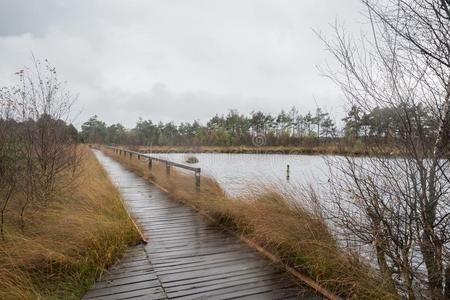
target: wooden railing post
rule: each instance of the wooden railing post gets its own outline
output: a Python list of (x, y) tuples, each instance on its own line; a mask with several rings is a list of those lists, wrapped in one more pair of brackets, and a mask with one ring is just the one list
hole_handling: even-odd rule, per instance
[(169, 176), (170, 176), (170, 163), (166, 161), (166, 175)]
[(201, 170), (200, 168), (195, 171), (195, 181), (196, 191), (199, 192), (200, 192), (200, 174)]

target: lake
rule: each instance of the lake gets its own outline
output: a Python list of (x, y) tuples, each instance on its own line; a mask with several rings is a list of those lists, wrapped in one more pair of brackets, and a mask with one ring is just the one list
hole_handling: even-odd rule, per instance
[[(294, 188), (298, 186), (311, 184), (320, 191), (327, 186), (328, 180), (328, 168), (325, 160), (325, 156), (315, 155), (296, 155), (274, 154), (240, 154), (206, 153), (197, 153), (193, 155), (198, 158), (199, 162), (194, 164), (186, 164), (186, 158), (192, 154), (178, 153), (153, 153), (150, 155), (160, 158), (201, 168), (202, 174), (215, 178), (225, 190), (228, 194), (235, 195), (247, 190), (249, 186), (258, 185), (276, 184), (289, 188)], [(286, 170), (289, 163), (290, 169), (290, 177), (287, 181), (286, 174)]]

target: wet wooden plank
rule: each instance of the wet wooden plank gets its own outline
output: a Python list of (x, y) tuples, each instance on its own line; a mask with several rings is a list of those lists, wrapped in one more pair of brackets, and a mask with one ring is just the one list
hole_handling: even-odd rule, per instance
[(255, 251), (233, 236), (212, 225), (196, 212), (178, 202), (171, 200), (162, 192), (102, 153), (96, 152), (97, 157), (103, 165), (111, 179), (118, 187), (129, 209), (148, 237), (148, 244), (127, 252), (124, 258), (115, 266), (86, 294), (85, 299), (158, 299), (166, 297), (170, 299), (323, 299), (314, 292), (298, 283), (262, 257)]
[(86, 298), (86, 297), (82, 299), (103, 300), (115, 300), (130, 299), (134, 299), (139, 296), (141, 299), (146, 299), (150, 300), (155, 299), (155, 300), (162, 299), (167, 299), (167, 296), (161, 288), (153, 288), (133, 289), (131, 288), (122, 292), (116, 292), (109, 294), (102, 294), (92, 297)]
[(193, 291), (188, 295), (181, 294), (169, 295), (170, 299), (181, 298), (186, 300), (193, 299), (199, 299), (200, 297), (204, 299), (230, 299), (241, 298), (246, 296), (276, 291), (280, 291), (284, 289), (291, 288), (294, 286), (292, 282), (288, 284), (278, 283), (273, 283), (271, 279), (266, 280), (258, 281), (249, 283), (237, 284), (231, 286), (217, 285), (213, 287), (206, 290), (198, 289)]

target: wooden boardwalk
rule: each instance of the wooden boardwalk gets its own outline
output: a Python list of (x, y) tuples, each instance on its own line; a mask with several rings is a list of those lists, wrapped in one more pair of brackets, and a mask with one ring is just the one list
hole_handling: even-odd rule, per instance
[(202, 216), (191, 209), (169, 198), (162, 192), (142, 178), (127, 170), (118, 163), (97, 150), (96, 156), (105, 168), (111, 179), (118, 187), (129, 209), (148, 237), (148, 244), (131, 249), (118, 264), (111, 269), (106, 276), (87, 292), (84, 299), (252, 299), (322, 299), (310, 289), (297, 283), (285, 273), (260, 256), (257, 252), (233, 236), (207, 223)]

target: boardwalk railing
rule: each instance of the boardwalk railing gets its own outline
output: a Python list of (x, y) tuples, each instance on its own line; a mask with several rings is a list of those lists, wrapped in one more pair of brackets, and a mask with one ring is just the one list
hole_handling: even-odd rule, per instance
[(142, 153), (122, 148), (110, 146), (104, 146), (107, 148), (113, 150), (117, 154), (127, 156), (127, 155), (132, 159), (134, 154), (139, 161), (142, 157), (148, 159), (148, 165), (149, 169), (152, 169), (153, 161), (157, 161), (165, 164), (166, 168), (166, 172), (167, 176), (170, 176), (170, 170), (172, 166), (175, 167), (191, 171), (193, 171), (195, 175), (195, 186), (197, 191), (200, 191), (200, 180), (201, 168), (193, 167), (178, 163), (163, 159), (151, 156), (146, 153)]

